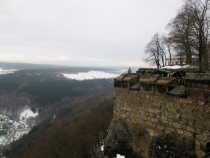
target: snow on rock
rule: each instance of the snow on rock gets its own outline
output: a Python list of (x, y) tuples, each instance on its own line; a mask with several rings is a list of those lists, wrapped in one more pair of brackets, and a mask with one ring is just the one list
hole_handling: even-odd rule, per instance
[(124, 158), (126, 157), (119, 154), (117, 154), (117, 158)]
[(106, 79), (113, 78), (117, 77), (120, 73), (121, 72), (116, 73), (99, 71), (91, 71), (87, 72), (81, 72), (77, 74), (64, 74), (63, 73), (64, 77), (71, 79), (80, 80), (97, 79)]
[(38, 116), (38, 112), (34, 113), (31, 109), (25, 109), (24, 112), (23, 111), (20, 115), (20, 119), (23, 117), (29, 118), (30, 117), (34, 117)]

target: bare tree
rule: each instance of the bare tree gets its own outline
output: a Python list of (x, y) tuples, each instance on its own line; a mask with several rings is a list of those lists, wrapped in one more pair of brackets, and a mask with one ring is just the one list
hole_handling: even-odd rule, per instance
[(190, 10), (189, 6), (185, 5), (184, 5), (180, 10), (175, 18), (170, 21), (167, 27), (168, 28), (170, 32), (169, 33), (168, 38), (173, 47), (178, 54), (175, 56), (178, 56), (183, 55), (182, 58), (185, 58), (187, 64), (191, 64), (192, 62), (192, 56), (193, 52), (192, 45), (192, 39), (193, 33), (192, 29), (191, 24), (193, 20), (192, 14), (192, 10)]
[(173, 44), (172, 44), (175, 50), (176, 48), (177, 55), (181, 57), (186, 59), (186, 63), (188, 64), (192, 64), (193, 60), (191, 59), (194, 57), (198, 57), (199, 70), (203, 70), (204, 69), (209, 70), (209, 58), (210, 38), (209, 33), (210, 30), (209, 25), (210, 27), (209, 0), (184, 0), (185, 2), (184, 6), (180, 9), (176, 17), (170, 21), (170, 22), (167, 27), (169, 28), (169, 35), (168, 35)]
[(150, 42), (149, 42), (145, 48), (144, 54), (145, 52), (146, 56), (144, 60), (144, 61), (149, 62), (152, 64), (156, 65), (158, 67), (156, 68), (161, 68), (161, 66), (165, 67), (165, 54), (164, 47), (162, 45), (161, 40), (158, 33), (156, 33), (152, 38)]
[[(167, 51), (168, 57), (169, 55), (169, 65), (171, 66), (172, 52), (173, 47), (172, 46), (172, 42), (170, 38), (165, 35), (162, 35), (161, 39), (162, 39), (163, 46), (165, 46)], [(166, 52), (165, 55), (166, 57)], [(166, 66), (166, 63), (165, 64)]]
[(209, 0), (185, 0), (186, 4), (193, 12), (192, 11), (193, 19), (192, 25), (193, 29), (193, 32), (194, 36), (193, 37), (194, 43), (193, 43), (195, 47), (194, 48), (198, 51), (199, 65), (199, 69), (202, 70), (204, 69), (209, 70), (209, 54), (208, 54), (210, 46), (210, 35), (209, 37), (210, 30), (209, 26), (210, 24), (209, 7), (210, 3)]

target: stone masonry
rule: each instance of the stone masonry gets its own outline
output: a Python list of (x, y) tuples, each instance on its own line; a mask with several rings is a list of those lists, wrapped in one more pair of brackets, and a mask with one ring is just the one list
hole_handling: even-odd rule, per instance
[[(163, 70), (143, 70), (139, 69), (136, 73), (123, 74), (115, 79), (114, 90), (114, 116), (109, 128), (108, 134), (106, 138), (104, 146), (105, 150), (104, 156), (108, 158), (115, 158), (117, 153), (123, 155), (127, 158), (169, 158), (206, 158), (210, 157), (210, 76), (210, 72), (174, 71), (171, 78), (170, 76), (171, 71)], [(179, 73), (184, 75), (180, 77)]]
[[(209, 93), (208, 91), (204, 91), (200, 94), (188, 96), (187, 98), (184, 98), (151, 92), (141, 91), (133, 91), (126, 89), (119, 88), (115, 88), (114, 95), (115, 99), (114, 114), (114, 119), (122, 118), (128, 122), (132, 122), (139, 123), (143, 127), (159, 129), (165, 134), (176, 132), (181, 139), (183, 137), (193, 141), (194, 141), (194, 150), (198, 157), (203, 156), (206, 148), (206, 144), (210, 142), (210, 110)], [(188, 89), (188, 91), (192, 91), (196, 94), (196, 89)]]

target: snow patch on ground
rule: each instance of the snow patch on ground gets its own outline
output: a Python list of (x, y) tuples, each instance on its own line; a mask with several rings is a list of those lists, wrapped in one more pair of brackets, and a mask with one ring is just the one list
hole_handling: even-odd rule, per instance
[(120, 74), (126, 70), (120, 70), (122, 71), (115, 72), (111, 72), (97, 71), (81, 72), (80, 72), (77, 74), (64, 74), (63, 73), (64, 77), (71, 79), (80, 80), (97, 79), (109, 79), (117, 77)]
[(104, 151), (104, 145), (101, 146), (101, 151)]
[(34, 113), (31, 109), (25, 109), (24, 112), (23, 111), (20, 115), (20, 119), (24, 117), (29, 118), (30, 117), (34, 117), (38, 116), (38, 112)]
[(172, 66), (166, 66), (161, 68), (175, 69), (186, 68), (191, 67), (188, 65), (181, 66), (179, 65), (176, 65)]
[(126, 157), (119, 154), (117, 154), (117, 158), (124, 158)]

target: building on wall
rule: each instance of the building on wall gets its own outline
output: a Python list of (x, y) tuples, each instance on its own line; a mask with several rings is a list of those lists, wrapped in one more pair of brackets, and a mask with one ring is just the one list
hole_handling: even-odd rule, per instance
[(185, 65), (186, 63), (186, 59), (185, 58), (179, 59), (181, 58), (171, 58), (171, 63), (169, 57), (167, 60), (166, 58), (166, 66), (180, 65)]
[[(187, 63), (186, 62), (186, 58), (171, 58), (171, 63), (169, 58), (168, 57), (166, 60), (166, 66), (181, 65), (186, 65)], [(192, 63), (197, 63), (197, 58), (193, 57), (195, 58), (192, 58)]]

